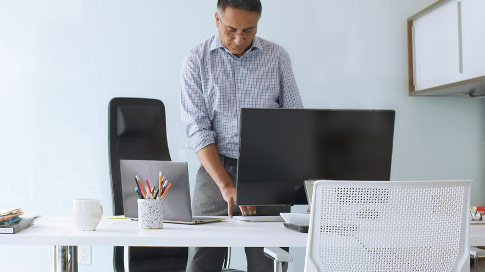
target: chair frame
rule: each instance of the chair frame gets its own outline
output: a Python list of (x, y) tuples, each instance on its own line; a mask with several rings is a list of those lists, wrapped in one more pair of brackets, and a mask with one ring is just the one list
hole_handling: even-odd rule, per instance
[(418, 188), (441, 187), (465, 187), (463, 203), (461, 204), (463, 213), (461, 220), (461, 230), (460, 247), (457, 258), (451, 271), (470, 271), (469, 258), (469, 220), (470, 192), (471, 181), (467, 180), (457, 181), (414, 181), (410, 182), (366, 181), (326, 181), (324, 180), (315, 182), (313, 190), (312, 205), (312, 209), (310, 219), (309, 232), (307, 244), (307, 250), (305, 260), (305, 271), (320, 271), (317, 261), (313, 259), (315, 253), (319, 253), (318, 244), (313, 244), (314, 237), (319, 235), (321, 205), (318, 204), (319, 200), (319, 190), (323, 187), (371, 187), (376, 185), (387, 188), (398, 188), (407, 187)]

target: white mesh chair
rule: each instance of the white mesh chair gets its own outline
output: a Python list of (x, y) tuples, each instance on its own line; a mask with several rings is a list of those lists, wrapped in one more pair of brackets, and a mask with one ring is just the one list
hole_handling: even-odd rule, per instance
[(319, 181), (314, 184), (311, 216), (305, 264), (305, 271), (469, 271), (469, 205), (471, 181), (378, 182), (358, 181)]

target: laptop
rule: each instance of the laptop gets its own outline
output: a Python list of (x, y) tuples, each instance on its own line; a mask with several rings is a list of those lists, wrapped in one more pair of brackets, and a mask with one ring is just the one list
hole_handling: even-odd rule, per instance
[(160, 171), (172, 185), (164, 198), (164, 222), (168, 223), (191, 224), (199, 224), (222, 221), (222, 218), (202, 217), (192, 217), (188, 169), (188, 162), (144, 160), (120, 160), (120, 166), (124, 209), (125, 217), (132, 218), (138, 218), (137, 200), (138, 196), (135, 190), (135, 175), (144, 183), (148, 179), (150, 185), (158, 188), (159, 174)]
[(319, 180), (304, 180), (304, 187), (308, 203), (309, 208), (311, 209), (312, 200), (313, 188), (314, 183)]
[[(298, 231), (304, 233), (308, 233), (310, 217), (310, 214), (306, 213), (281, 213), (281, 215), (285, 221), (284, 226), (287, 228)], [(311, 209), (313, 190), (314, 183), (319, 180), (304, 180), (304, 186), (307, 199), (309, 208)]]

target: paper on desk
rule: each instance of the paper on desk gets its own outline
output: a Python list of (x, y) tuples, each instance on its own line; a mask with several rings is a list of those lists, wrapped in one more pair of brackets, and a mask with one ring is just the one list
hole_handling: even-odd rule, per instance
[(280, 213), (281, 217), (282, 216), (286, 223), (289, 223), (297, 225), (308, 225), (310, 220), (310, 214), (306, 213)]

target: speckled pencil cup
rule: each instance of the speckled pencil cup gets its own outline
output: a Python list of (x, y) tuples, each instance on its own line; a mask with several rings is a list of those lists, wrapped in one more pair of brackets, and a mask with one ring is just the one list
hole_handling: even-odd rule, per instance
[(138, 217), (139, 227), (143, 229), (163, 229), (163, 200), (155, 199), (138, 199)]

